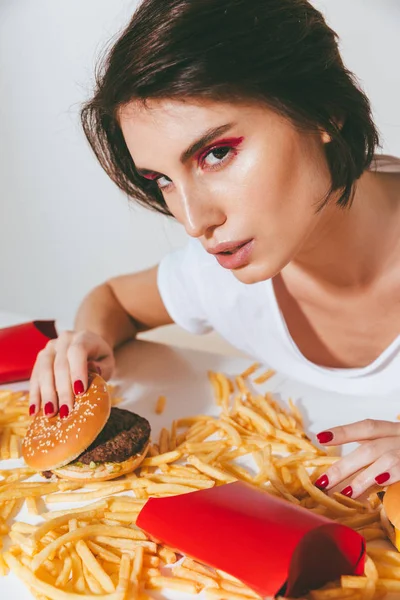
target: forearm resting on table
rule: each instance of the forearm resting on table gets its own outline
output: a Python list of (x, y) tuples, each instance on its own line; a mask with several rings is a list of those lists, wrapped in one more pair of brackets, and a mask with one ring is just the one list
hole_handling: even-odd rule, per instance
[(79, 308), (76, 316), (74, 329), (77, 331), (82, 330), (88, 330), (101, 336), (114, 348), (135, 337), (140, 332), (146, 331), (160, 326), (173, 323), (165, 308), (158, 290), (157, 281), (157, 267), (145, 271), (116, 277), (93, 289), (85, 298)]

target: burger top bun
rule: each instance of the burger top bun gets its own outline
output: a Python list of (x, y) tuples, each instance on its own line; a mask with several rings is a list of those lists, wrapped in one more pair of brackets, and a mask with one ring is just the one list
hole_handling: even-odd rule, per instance
[(386, 491), (383, 498), (383, 507), (385, 511), (387, 517), (391, 523), (396, 529), (400, 529), (400, 481), (389, 486)]
[(83, 394), (75, 398), (74, 406), (67, 418), (61, 419), (59, 415), (49, 418), (44, 415), (41, 409), (31, 423), (22, 444), (22, 455), (27, 465), (35, 470), (44, 471), (59, 468), (73, 461), (85, 451), (97, 437), (109, 419), (111, 408), (111, 400), (106, 383), (99, 375), (89, 374), (89, 389)]

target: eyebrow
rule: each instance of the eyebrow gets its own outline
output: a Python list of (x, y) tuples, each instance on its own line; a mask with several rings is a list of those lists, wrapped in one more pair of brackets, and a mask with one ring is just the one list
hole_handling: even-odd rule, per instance
[[(216, 138), (235, 126), (236, 124), (235, 122), (231, 122), (217, 127), (212, 128), (208, 130), (199, 138), (192, 143), (187, 149), (183, 151), (180, 157), (180, 161), (184, 164), (194, 155), (205, 146), (211, 142)], [(136, 167), (137, 172), (142, 175), (150, 174), (155, 172), (154, 170)]]

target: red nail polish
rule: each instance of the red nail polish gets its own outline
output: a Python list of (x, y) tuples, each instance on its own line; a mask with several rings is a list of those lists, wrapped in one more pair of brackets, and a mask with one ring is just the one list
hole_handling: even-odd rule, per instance
[(325, 431), (318, 434), (317, 435), (317, 436), (319, 443), (324, 444), (329, 442), (332, 441), (333, 437), (334, 437), (332, 432), (328, 431)]
[(29, 410), (29, 415), (32, 416), (36, 413), (35, 412), (36, 408), (34, 404), (30, 405)]
[(84, 386), (82, 381), (80, 380), (78, 380), (74, 382), (74, 393), (75, 395), (79, 395), (83, 393), (84, 391)]
[(47, 404), (46, 402), (44, 409), (45, 415), (48, 415), (53, 413), (54, 411), (54, 406), (52, 402), (48, 402)]
[(343, 495), (348, 497), (352, 497), (353, 494), (353, 490), (351, 486), (348, 486), (342, 490), (341, 493)]
[(315, 482), (314, 485), (320, 489), (324, 489), (328, 486), (329, 482), (328, 476), (324, 474), (318, 478)]
[(390, 473), (386, 472), (384, 472), (375, 477), (375, 481), (379, 484), (381, 485), (388, 481), (390, 478)]
[(67, 405), (62, 405), (59, 410), (60, 417), (63, 418), (67, 418), (69, 414), (69, 409)]

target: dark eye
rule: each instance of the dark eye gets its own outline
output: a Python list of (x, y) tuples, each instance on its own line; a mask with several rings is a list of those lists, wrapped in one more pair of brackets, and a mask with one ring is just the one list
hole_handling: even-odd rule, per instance
[(204, 157), (202, 161), (202, 166), (208, 166), (210, 167), (217, 166), (226, 160), (227, 158), (233, 150), (230, 146), (222, 146), (221, 147), (217, 147), (210, 150)]

